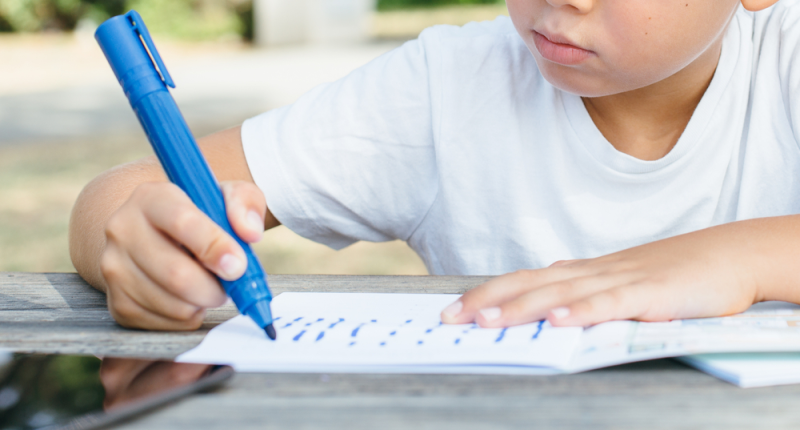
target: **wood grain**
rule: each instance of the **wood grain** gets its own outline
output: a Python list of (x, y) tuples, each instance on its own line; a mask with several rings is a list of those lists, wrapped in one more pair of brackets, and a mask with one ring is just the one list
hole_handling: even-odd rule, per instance
[[(126, 429), (250, 429), (307, 429), (324, 428), (361, 429), (496, 429), (500, 428), (615, 429), (787, 429), (800, 427), (799, 385), (743, 390), (669, 360), (630, 364), (576, 375), (538, 377), (524, 376), (318, 374), (238, 374), (222, 390), (196, 395), (121, 426)], [(238, 314), (231, 305), (209, 312), (203, 328), (196, 332), (149, 332), (123, 329), (107, 313), (104, 295), (92, 289), (75, 274), (0, 273), (0, 347), (21, 351), (75, 353), (132, 357), (171, 358), (195, 346), (210, 328)], [(269, 281), (275, 294), (286, 291), (460, 293), (488, 279), (476, 277), (271, 276)]]
[[(238, 314), (233, 304), (209, 311), (202, 329), (194, 332), (150, 332), (124, 329), (116, 324), (106, 309), (105, 295), (87, 285), (77, 274), (65, 273), (0, 273), (0, 346), (20, 351), (54, 353), (86, 353), (127, 357), (158, 358), (171, 359), (197, 345), (210, 329)], [(287, 291), (386, 292), (397, 293), (461, 293), (485, 281), (486, 277), (334, 276), (319, 275), (299, 276), (273, 275), (268, 279), (274, 295)]]

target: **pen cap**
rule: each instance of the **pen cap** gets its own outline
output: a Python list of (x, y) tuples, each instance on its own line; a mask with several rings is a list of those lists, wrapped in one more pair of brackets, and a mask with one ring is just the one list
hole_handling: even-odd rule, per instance
[(139, 99), (155, 91), (167, 91), (167, 86), (175, 87), (165, 67), (140, 16), (136, 11), (131, 11), (126, 14), (110, 18), (98, 27), (95, 36), (113, 71), (131, 104), (135, 105)]

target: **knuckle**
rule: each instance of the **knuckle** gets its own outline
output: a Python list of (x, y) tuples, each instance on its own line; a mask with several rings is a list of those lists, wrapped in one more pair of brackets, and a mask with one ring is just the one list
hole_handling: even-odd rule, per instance
[(118, 279), (122, 276), (123, 267), (115, 253), (106, 250), (102, 254), (100, 262), (100, 267), (101, 273), (109, 285), (114, 285)]
[(107, 239), (112, 241), (116, 241), (120, 238), (120, 234), (125, 231), (125, 224), (124, 218), (120, 213), (120, 211), (116, 211), (118, 212), (113, 213), (106, 223), (104, 230), (105, 235)]
[(151, 182), (145, 182), (136, 186), (131, 195), (130, 200), (146, 200), (163, 190), (164, 188), (163, 184), (159, 183)]
[(201, 311), (194, 312), (185, 319), (178, 321), (175, 325), (174, 329), (176, 330), (191, 331), (199, 329), (202, 325), (204, 321), (205, 315), (205, 311), (201, 310)]
[(184, 237), (184, 235), (191, 233), (198, 221), (198, 209), (185, 205), (180, 205), (175, 207), (169, 226), (170, 230), (176, 235), (180, 237)]
[(529, 276), (529, 274), (530, 270), (524, 269), (519, 269), (509, 274), (513, 277), (520, 278), (524, 278)]
[(259, 187), (254, 184), (247, 182), (243, 182), (241, 188), (243, 193), (247, 195), (253, 202), (259, 204), (259, 205), (263, 203), (265, 206), (265, 198)]
[(109, 310), (116, 321), (123, 326), (133, 328), (137, 326), (135, 322), (140, 320), (142, 315), (142, 309), (131, 300), (112, 300), (109, 301)]
[(197, 314), (197, 310), (191, 306), (185, 305), (187, 306), (182, 306), (170, 317), (179, 321), (189, 323), (193, 321), (193, 317)]
[(220, 182), (220, 187), (222, 191), (224, 199), (227, 201), (230, 201), (233, 194), (235, 194), (235, 187), (233, 183), (229, 181), (223, 181), (225, 182)]
[(626, 291), (621, 288), (614, 288), (605, 292), (605, 300), (609, 302), (612, 305), (617, 305), (621, 303), (625, 300), (626, 296)]
[(574, 281), (570, 280), (564, 280), (559, 282), (553, 286), (555, 295), (560, 301), (564, 301), (574, 297), (576, 288)]
[(226, 246), (228, 241), (227, 235), (217, 228), (213, 236), (206, 244), (204, 248), (200, 252), (196, 257), (207, 264), (211, 263), (218, 250)]
[(192, 268), (184, 264), (171, 264), (167, 273), (167, 285), (171, 290), (179, 295), (185, 294), (191, 287), (193, 277)]
[(514, 272), (514, 276), (521, 280), (522, 282), (527, 283), (534, 283), (539, 277), (540, 271), (527, 269), (518, 270)]
[(528, 304), (521, 300), (513, 300), (499, 306), (502, 310), (502, 314), (504, 318), (513, 320), (517, 319), (521, 316), (526, 314), (528, 310)]
[(228, 181), (222, 183), (221, 187), (226, 200), (232, 201), (243, 195), (247, 195), (247, 189), (243, 185), (243, 181)]

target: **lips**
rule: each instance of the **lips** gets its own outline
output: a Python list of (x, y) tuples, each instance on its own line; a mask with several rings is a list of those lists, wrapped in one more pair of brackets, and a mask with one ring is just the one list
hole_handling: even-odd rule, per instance
[(563, 37), (552, 35), (548, 37), (543, 34), (536, 31), (532, 31), (535, 45), (539, 53), (546, 59), (552, 62), (569, 66), (581, 64), (590, 58), (596, 55), (594, 52), (573, 45)]

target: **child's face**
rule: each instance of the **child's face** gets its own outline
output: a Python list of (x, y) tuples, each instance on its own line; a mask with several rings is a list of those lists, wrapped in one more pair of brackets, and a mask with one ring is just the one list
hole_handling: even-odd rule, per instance
[(563, 90), (586, 97), (596, 97), (616, 94), (645, 87), (664, 80), (696, 62), (718, 60), (719, 47), (725, 31), (741, 0), (507, 0), (507, 5), (514, 25), (532, 53), (545, 78), (553, 85)]

